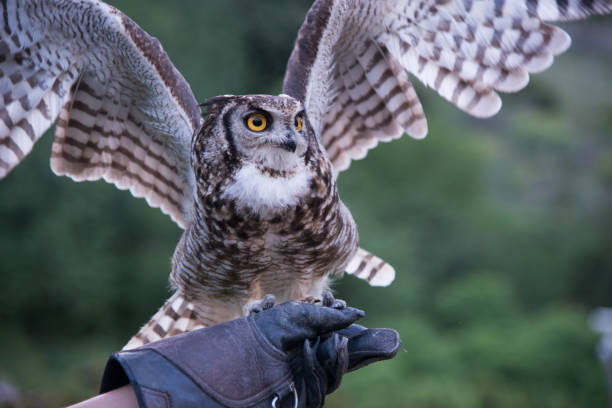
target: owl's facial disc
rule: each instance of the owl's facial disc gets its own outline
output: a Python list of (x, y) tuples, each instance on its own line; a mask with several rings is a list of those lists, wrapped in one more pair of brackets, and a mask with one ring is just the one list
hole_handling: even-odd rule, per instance
[(270, 113), (265, 111), (256, 111), (247, 114), (244, 119), (246, 128), (257, 135), (257, 145), (263, 146), (270, 145), (287, 151), (295, 154), (297, 147), (297, 138), (295, 132), (298, 129), (287, 129), (283, 134), (282, 124), (275, 132), (272, 126), (273, 124), (273, 120)]
[(284, 115), (277, 112), (266, 111), (258, 109), (245, 114), (243, 119), (247, 130), (254, 135), (252, 141), (255, 149), (267, 149), (271, 147), (280, 149), (290, 153), (298, 153), (298, 147), (302, 148), (307, 145), (304, 135), (302, 135), (303, 111), (294, 116), (292, 120), (288, 120)]
[(308, 148), (308, 141), (305, 126), (304, 113), (299, 102), (289, 103), (278, 97), (268, 97), (275, 98), (274, 103), (250, 103), (240, 106), (235, 113), (232, 128), (232, 135), (237, 149), (245, 159), (263, 167), (278, 170), (290, 170), (295, 168), (302, 160)]

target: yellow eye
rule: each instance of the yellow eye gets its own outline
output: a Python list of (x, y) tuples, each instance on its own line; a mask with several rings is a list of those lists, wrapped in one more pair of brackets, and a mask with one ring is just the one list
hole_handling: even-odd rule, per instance
[(301, 131), (302, 130), (303, 122), (301, 118), (296, 118), (296, 122), (295, 124), (297, 131)]
[(258, 113), (254, 113), (249, 115), (247, 119), (247, 125), (249, 129), (256, 132), (260, 132), (266, 129), (268, 124), (266, 117), (262, 114)]

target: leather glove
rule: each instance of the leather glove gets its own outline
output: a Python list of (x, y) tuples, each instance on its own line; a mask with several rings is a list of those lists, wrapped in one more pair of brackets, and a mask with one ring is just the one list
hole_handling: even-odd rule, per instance
[(397, 332), (391, 329), (369, 329), (358, 325), (354, 324), (346, 329), (337, 331), (329, 335), (321, 336), (314, 341), (308, 339), (304, 341), (302, 354), (292, 362), (294, 378), (299, 395), (300, 406), (315, 407), (323, 406), (325, 395), (333, 392), (339, 387), (344, 373), (352, 371), (374, 362), (394, 357), (401, 343)]
[[(400, 345), (398, 333), (388, 329), (372, 330), (349, 325), (365, 314), (358, 309), (325, 307), (299, 302), (287, 302), (254, 315), (150, 343), (137, 349), (120, 352), (111, 356), (104, 373), (101, 392), (106, 392), (130, 383), (134, 388), (141, 408), (218, 407), (321, 407), (326, 394), (336, 389), (344, 373), (365, 361), (361, 356), (367, 355), (371, 362), (393, 357)], [(345, 328), (346, 336), (337, 331)]]

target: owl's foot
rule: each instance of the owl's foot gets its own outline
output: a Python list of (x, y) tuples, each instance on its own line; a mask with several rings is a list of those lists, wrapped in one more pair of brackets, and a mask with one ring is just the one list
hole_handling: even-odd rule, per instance
[(319, 303), (325, 307), (329, 307), (340, 310), (347, 307), (346, 301), (340, 299), (336, 299), (330, 291), (325, 291), (323, 294), (322, 299), (318, 299), (314, 297), (310, 296), (301, 300), (301, 302), (306, 303), (315, 304)]
[[(321, 304), (321, 306), (341, 310), (347, 307), (346, 301), (340, 299), (336, 299), (330, 291), (325, 291), (321, 299), (318, 299), (312, 296), (302, 299), (301, 302), (313, 304)], [(247, 316), (262, 312), (263, 311), (269, 309), (275, 305), (276, 301), (275, 296), (270, 294), (265, 296), (262, 300), (251, 302), (244, 306), (244, 315)]]
[(244, 312), (245, 316), (248, 316), (259, 313), (265, 310), (269, 309), (275, 305), (276, 300), (274, 295), (268, 294), (262, 300), (251, 302), (244, 306)]
[(335, 298), (331, 292), (332, 291), (326, 291), (323, 295), (322, 304), (323, 306), (341, 310), (342, 309), (346, 309), (347, 305), (346, 301), (339, 299), (335, 299)]

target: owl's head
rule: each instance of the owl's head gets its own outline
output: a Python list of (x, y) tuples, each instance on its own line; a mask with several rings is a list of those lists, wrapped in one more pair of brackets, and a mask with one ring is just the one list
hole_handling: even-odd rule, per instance
[(286, 171), (294, 168), (304, 161), (312, 136), (302, 103), (287, 95), (272, 96), (268, 95), (257, 95), (235, 96), (226, 95), (213, 98), (201, 104), (206, 108), (206, 120), (200, 137), (214, 137), (218, 139), (216, 144), (225, 147), (232, 159), (242, 162), (249, 162), (270, 170)]

